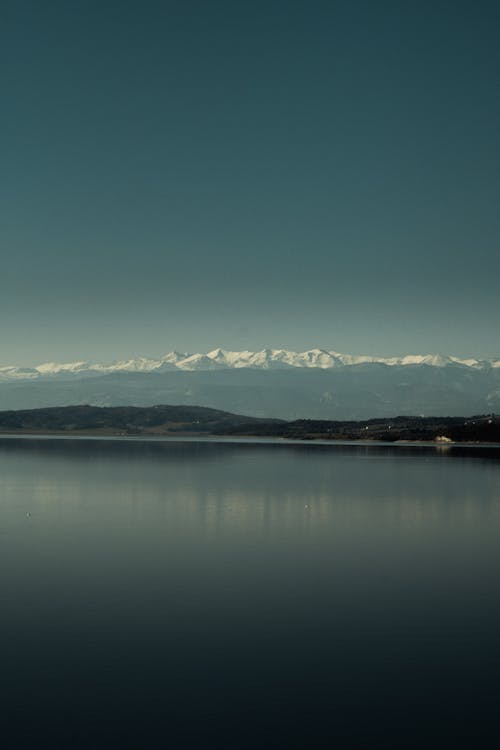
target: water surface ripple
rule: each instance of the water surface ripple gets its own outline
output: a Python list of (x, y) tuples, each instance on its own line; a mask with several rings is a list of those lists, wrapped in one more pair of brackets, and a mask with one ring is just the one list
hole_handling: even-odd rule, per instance
[(500, 450), (492, 448), (288, 444), (186, 441), (59, 440), (0, 438), (1, 729), (5, 747), (104, 748), (195, 747), (234, 748), (390, 748), (453, 747), (459, 738), (477, 748), (500, 734), (496, 716), (499, 698)]

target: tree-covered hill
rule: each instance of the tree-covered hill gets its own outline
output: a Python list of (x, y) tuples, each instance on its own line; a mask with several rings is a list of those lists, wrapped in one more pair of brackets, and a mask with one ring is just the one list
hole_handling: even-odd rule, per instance
[[(163, 405), (148, 407), (121, 406), (113, 407), (100, 407), (85, 405), (23, 410), (0, 411), (0, 432), (79, 432), (133, 434), (164, 434), (170, 432), (185, 432), (208, 433), (236, 429), (242, 425), (248, 426), (263, 421), (255, 418), (244, 417), (226, 412), (203, 407), (191, 406)], [(273, 421), (265, 420), (266, 425)]]
[(470, 417), (426, 417), (406, 416), (358, 421), (309, 420), (305, 419), (290, 421), (254, 418), (208, 408), (195, 406), (161, 405), (149, 407), (134, 407), (128, 406), (106, 407), (79, 405), (72, 406), (0, 412), (0, 433), (43, 433), (125, 435), (152, 435), (193, 434), (301, 439), (409, 441), (468, 442), (500, 442), (500, 417), (493, 415), (482, 415)]

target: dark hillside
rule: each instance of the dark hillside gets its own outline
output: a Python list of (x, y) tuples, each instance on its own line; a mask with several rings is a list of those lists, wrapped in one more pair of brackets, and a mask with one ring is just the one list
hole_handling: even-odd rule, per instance
[(133, 434), (179, 432), (212, 433), (216, 431), (236, 429), (242, 424), (253, 425), (261, 420), (203, 407), (191, 406), (164, 405), (148, 407), (133, 407), (129, 406), (105, 407), (80, 405), (73, 406), (0, 412), (0, 432), (68, 432), (96, 432)]
[(254, 418), (199, 406), (162, 405), (147, 407), (119, 406), (114, 407), (101, 407), (84, 405), (0, 412), (0, 433), (69, 433), (127, 435), (203, 434), (210, 435), (273, 437), (303, 439), (408, 441), (469, 442), (500, 442), (500, 417), (493, 415), (482, 415), (470, 417), (426, 417), (406, 416), (358, 421), (309, 420), (305, 419), (290, 421)]

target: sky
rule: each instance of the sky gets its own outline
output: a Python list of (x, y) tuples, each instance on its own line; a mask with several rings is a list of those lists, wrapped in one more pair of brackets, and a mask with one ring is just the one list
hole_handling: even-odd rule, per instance
[(48, 360), (105, 359), (211, 349), (324, 348), (358, 354), (394, 355), (436, 352), (461, 356), (500, 357), (500, 6), (496, 2), (357, 0), (217, 1), (5, 0), (0, 7), (0, 364), (29, 365)]

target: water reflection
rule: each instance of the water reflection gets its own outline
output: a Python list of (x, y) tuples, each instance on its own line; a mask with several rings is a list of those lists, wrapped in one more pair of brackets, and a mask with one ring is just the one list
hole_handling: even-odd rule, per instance
[(431, 447), (280, 445), (234, 443), (0, 439), (0, 590), (3, 596), (0, 641), (4, 646), (2, 704), (9, 747), (50, 739), (54, 747), (139, 747), (171, 744), (175, 747), (252, 747), (280, 746), (423, 747), (429, 737), (467, 737), (478, 722), (494, 731), (490, 713), (497, 697), (500, 545), (500, 463), (498, 450), (452, 448), (443, 453)]
[(261, 533), (333, 533), (355, 527), (416, 528), (438, 525), (498, 524), (500, 503), (500, 450), (448, 448), (444, 455), (430, 447), (261, 445), (197, 442), (141, 442), (57, 440), (4, 440), (0, 440), (0, 485), (5, 511), (11, 503), (22, 504), (26, 513), (75, 516), (80, 512), (98, 513), (101, 521), (119, 516), (122, 523), (134, 524), (138, 519), (164, 520), (173, 534), (196, 527), (198, 533), (214, 534)]

